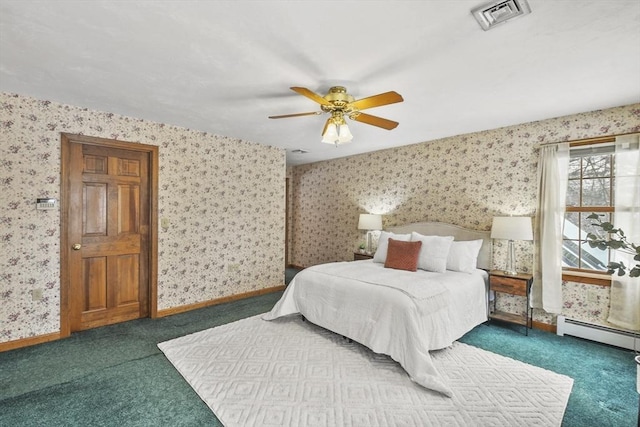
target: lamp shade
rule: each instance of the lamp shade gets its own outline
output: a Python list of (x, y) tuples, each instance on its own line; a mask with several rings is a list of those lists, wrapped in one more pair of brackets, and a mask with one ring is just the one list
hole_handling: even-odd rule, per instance
[(363, 230), (382, 230), (382, 215), (374, 214), (360, 214), (359, 219), (358, 225), (358, 229)]
[(329, 123), (325, 132), (323, 135), (322, 143), (335, 144), (338, 140), (338, 134), (336, 125), (333, 123)]
[(341, 124), (339, 127), (339, 133), (338, 142), (341, 143), (347, 143), (353, 140), (353, 136), (350, 131), (347, 124), (345, 123), (346, 124)]
[(533, 240), (532, 225), (531, 217), (494, 217), (493, 220), (491, 232), (491, 238), (495, 239), (514, 240)]

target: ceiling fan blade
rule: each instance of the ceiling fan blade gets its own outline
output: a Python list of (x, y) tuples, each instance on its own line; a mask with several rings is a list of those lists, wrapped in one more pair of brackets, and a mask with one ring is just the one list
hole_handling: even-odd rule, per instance
[(389, 130), (391, 130), (398, 126), (398, 122), (393, 121), (375, 116), (363, 113), (358, 114), (353, 116), (354, 117), (348, 116), (353, 120), (375, 126), (383, 128)]
[(319, 111), (315, 112), (299, 113), (289, 114), (283, 115), (269, 116), (270, 119), (278, 119), (283, 118), (296, 117), (314, 115), (319, 115), (323, 113)]
[(357, 110), (362, 110), (366, 109), (395, 103), (404, 101), (401, 95), (394, 91), (390, 91), (384, 93), (365, 98), (351, 102), (348, 106), (354, 108)]
[(306, 88), (300, 87), (291, 87), (292, 90), (304, 96), (305, 96), (322, 105), (332, 105), (331, 103), (321, 96), (310, 90)]

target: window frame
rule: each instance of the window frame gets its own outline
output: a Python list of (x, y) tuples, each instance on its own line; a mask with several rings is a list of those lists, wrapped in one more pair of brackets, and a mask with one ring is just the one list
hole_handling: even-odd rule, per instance
[[(615, 160), (614, 151), (611, 154), (611, 161), (609, 179), (609, 206), (582, 206), (583, 191), (580, 191), (580, 202), (579, 206), (569, 206), (565, 204), (565, 214), (572, 212), (576, 213), (580, 215), (584, 213), (607, 213), (611, 215), (615, 214)], [(602, 285), (610, 285), (611, 279), (605, 270), (597, 270), (574, 267), (563, 267), (563, 280), (577, 281), (576, 278), (581, 282)], [(570, 149), (576, 149), (580, 147), (595, 146), (602, 144), (610, 144), (615, 143), (616, 137), (611, 137), (595, 138), (571, 142), (569, 145)], [(582, 245), (579, 243), (579, 264), (582, 265)], [(611, 251), (607, 249), (607, 260), (611, 260)], [(581, 171), (581, 175), (579, 179), (581, 182), (580, 188), (583, 189), (582, 182), (584, 178)], [(575, 239), (565, 239), (563, 231), (563, 247), (566, 240), (571, 240), (575, 241)], [(571, 179), (568, 179), (567, 186), (568, 186)]]

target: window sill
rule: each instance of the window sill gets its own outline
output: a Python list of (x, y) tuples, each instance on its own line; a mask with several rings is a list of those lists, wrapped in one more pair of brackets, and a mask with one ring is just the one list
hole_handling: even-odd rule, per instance
[(584, 272), (570, 271), (563, 271), (562, 278), (563, 281), (568, 281), (580, 283), (597, 285), (602, 286), (611, 286), (611, 277), (606, 274), (601, 274)]

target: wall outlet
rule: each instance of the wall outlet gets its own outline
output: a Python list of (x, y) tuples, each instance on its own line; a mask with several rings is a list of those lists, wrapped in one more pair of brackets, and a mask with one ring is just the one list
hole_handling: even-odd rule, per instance
[(39, 288), (32, 290), (32, 301), (38, 301), (42, 300), (43, 296), (43, 289)]

